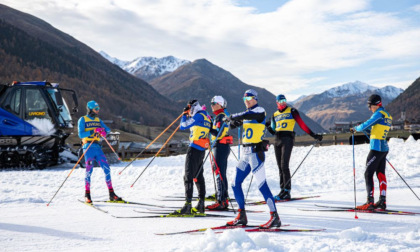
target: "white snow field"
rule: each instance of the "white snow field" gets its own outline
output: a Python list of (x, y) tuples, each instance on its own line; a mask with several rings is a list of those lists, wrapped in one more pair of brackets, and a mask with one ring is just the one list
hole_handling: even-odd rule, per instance
[[(84, 198), (84, 170), (76, 167), (49, 207), (47, 204), (72, 169), (72, 164), (40, 170), (26, 170), (6, 169), (0, 171), (0, 251), (230, 251), (420, 251), (420, 215), (392, 215), (365, 213), (358, 213), (358, 220), (353, 212), (326, 212), (304, 211), (300, 209), (321, 209), (314, 204), (354, 207), (352, 146), (339, 145), (314, 148), (295, 175), (292, 182), (292, 197), (319, 195), (321, 197), (276, 204), (283, 224), (290, 224), (284, 228), (325, 228), (324, 232), (274, 233), (247, 233), (240, 229), (225, 231), (219, 234), (209, 230), (198, 234), (158, 235), (154, 233), (173, 232), (223, 225), (236, 215), (231, 212), (226, 214), (230, 218), (115, 218), (111, 216), (136, 216), (147, 215), (132, 210), (144, 211), (153, 208), (139, 205), (96, 203), (109, 214), (103, 213), (77, 201)], [(129, 201), (181, 207), (184, 201), (162, 201), (163, 196), (182, 196), (184, 192), (183, 178), (185, 155), (156, 158), (133, 188), (129, 187), (151, 159), (138, 160), (122, 174), (117, 175), (127, 163), (122, 163), (111, 167), (114, 188), (117, 194)], [(420, 196), (420, 142), (410, 138), (405, 142), (400, 139), (391, 139), (388, 159), (416, 193)], [(388, 164), (386, 172), (388, 184), (387, 199), (388, 209), (420, 212), (420, 201)], [(370, 147), (366, 144), (355, 146), (357, 205), (366, 202), (364, 164)], [(279, 175), (272, 146), (266, 154), (265, 168), (268, 182), (273, 194), (279, 193)], [(106, 200), (108, 196), (102, 168), (95, 168), (92, 177), (92, 200)], [(263, 224), (269, 219), (268, 206), (247, 206), (247, 210), (262, 210), (264, 213), (248, 213), (249, 224)], [(293, 148), (290, 166), (292, 174), (311, 147)], [(215, 193), (209, 160), (204, 167), (208, 195)], [(228, 180), (233, 180), (236, 162), (235, 156), (229, 155)], [(253, 183), (247, 200), (264, 200)], [(375, 201), (378, 197), (378, 184), (375, 176)], [(246, 193), (251, 176), (242, 184)], [(237, 155), (237, 148), (231, 148)], [(233, 198), (231, 187), (228, 191)]]

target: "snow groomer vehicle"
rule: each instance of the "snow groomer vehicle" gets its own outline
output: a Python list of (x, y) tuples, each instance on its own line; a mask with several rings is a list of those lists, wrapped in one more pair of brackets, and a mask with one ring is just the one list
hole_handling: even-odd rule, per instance
[[(44, 81), (16, 82), (0, 85), (0, 168), (23, 167), (40, 169), (69, 161), (65, 155), (59, 155), (70, 148), (64, 143), (75, 127), (71, 116), (77, 111), (78, 103), (76, 92), (70, 89), (60, 88), (58, 83), (51, 83)], [(67, 97), (72, 97), (73, 102), (73, 106), (70, 111), (66, 100), (62, 97), (65, 92), (69, 93)]]

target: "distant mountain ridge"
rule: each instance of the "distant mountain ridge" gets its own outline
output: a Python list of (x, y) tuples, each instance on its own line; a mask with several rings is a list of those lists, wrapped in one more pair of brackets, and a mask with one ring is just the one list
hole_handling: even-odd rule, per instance
[(177, 58), (173, 56), (168, 56), (160, 58), (152, 57), (139, 57), (131, 61), (124, 61), (114, 57), (109, 56), (106, 52), (100, 51), (101, 55), (112, 63), (118, 66), (129, 73), (141, 79), (148, 81), (174, 71), (183, 65), (190, 63), (190, 61)]
[(405, 112), (406, 120), (411, 121), (419, 121), (420, 117), (420, 76), (402, 93), (399, 96), (386, 106), (387, 111), (393, 116), (393, 120), (397, 120), (401, 118), (401, 112)]
[(367, 107), (367, 99), (372, 93), (379, 94), (382, 98), (383, 104), (384, 106), (390, 102), (403, 92), (403, 89), (391, 86), (387, 86), (382, 88), (375, 87), (359, 81), (347, 83), (340, 86), (332, 88), (321, 93), (307, 96), (297, 100), (294, 104), (295, 107), (304, 112), (310, 117), (326, 129), (333, 128), (335, 121), (343, 121), (347, 122), (354, 121), (363, 121), (369, 118), (371, 114)]
[[(245, 91), (250, 88), (255, 89), (258, 93), (258, 101), (261, 106), (264, 107), (267, 113), (267, 119), (273, 114), (276, 109), (275, 96), (265, 89), (245, 84), (229, 72), (213, 64), (205, 59), (199, 59), (182, 66), (173, 72), (157, 78), (149, 82), (153, 87), (164, 96), (169, 97), (175, 101), (185, 103), (192, 98), (196, 98), (202, 104), (207, 104), (207, 111), (211, 113), (210, 102), (215, 95), (222, 95), (227, 101), (227, 108), (230, 113), (235, 113), (243, 111), (246, 109), (242, 98)], [(323, 128), (309, 118), (303, 113), (301, 113), (302, 118), (313, 131), (318, 133), (325, 132)], [(302, 134), (303, 132), (299, 127), (295, 127), (297, 134)]]
[[(146, 82), (129, 74), (106, 60), (94, 50), (67, 34), (55, 28), (41, 19), (0, 4), (0, 78), (2, 82), (42, 80), (47, 80), (51, 82), (59, 82), (61, 87), (75, 89), (79, 99), (79, 111), (75, 116), (80, 116), (86, 113), (85, 103), (90, 100), (96, 100), (101, 105), (101, 117), (110, 118), (121, 116), (135, 120), (148, 125), (162, 126), (176, 118), (175, 110), (171, 106), (173, 102), (161, 95)], [(159, 103), (154, 102), (159, 99)]]

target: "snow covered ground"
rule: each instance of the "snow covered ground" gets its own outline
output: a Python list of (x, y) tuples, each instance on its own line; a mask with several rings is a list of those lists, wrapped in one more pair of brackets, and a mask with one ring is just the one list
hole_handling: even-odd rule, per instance
[[(352, 146), (341, 145), (337, 146), (315, 147), (293, 178), (292, 197), (316, 195), (321, 197), (277, 204), (282, 223), (291, 225), (285, 228), (326, 228), (324, 232), (302, 233), (246, 233), (242, 230), (231, 230), (218, 234), (211, 231), (196, 235), (188, 234), (159, 236), (154, 233), (171, 232), (222, 225), (234, 217), (234, 213), (227, 213), (230, 218), (187, 218), (119, 219), (110, 216), (140, 216), (135, 210), (149, 211), (145, 206), (98, 203), (101, 208), (108, 210), (110, 214), (105, 214), (78, 202), (84, 195), (84, 169), (75, 169), (49, 207), (45, 206), (71, 170), (70, 164), (41, 171), (5, 170), (0, 171), (0, 237), (1, 251), (230, 251), (420, 251), (420, 215), (411, 216), (358, 213), (359, 219), (355, 219), (355, 214), (350, 212), (313, 212), (298, 210), (316, 208), (314, 204), (354, 206)], [(113, 183), (117, 194), (130, 201), (181, 207), (182, 201), (161, 201), (165, 195), (184, 195), (183, 176), (185, 155), (157, 158), (134, 186), (129, 187), (151, 159), (137, 161), (121, 175), (117, 174), (127, 163), (112, 166)], [(406, 141), (391, 138), (388, 159), (419, 196), (420, 194), (420, 142), (410, 138)], [(387, 201), (389, 209), (420, 212), (420, 202), (391, 167), (387, 165), (388, 192)], [(364, 164), (370, 146), (366, 144), (355, 146), (357, 204), (365, 203)], [(279, 192), (279, 177), (272, 146), (267, 153), (266, 168), (268, 183), (274, 194)], [(102, 170), (96, 167), (92, 176), (92, 200), (106, 200), (108, 195)], [(249, 210), (263, 210), (263, 213), (248, 213), (249, 224), (263, 224), (269, 217), (267, 205), (259, 206), (248, 206)], [(311, 147), (294, 147), (290, 166), (292, 173)], [(207, 160), (205, 171), (208, 195), (214, 193), (213, 179), (210, 170), (210, 165)], [(263, 200), (254, 182), (248, 197), (253, 200)], [(233, 177), (236, 160), (232, 154), (229, 159), (228, 176), (230, 181)], [(378, 197), (377, 182), (375, 177), (375, 201)], [(250, 176), (244, 183), (244, 190), (248, 188)]]

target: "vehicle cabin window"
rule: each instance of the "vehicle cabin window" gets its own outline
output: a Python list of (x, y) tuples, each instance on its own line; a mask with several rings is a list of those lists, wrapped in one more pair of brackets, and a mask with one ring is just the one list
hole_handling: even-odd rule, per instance
[(37, 89), (27, 89), (26, 92), (26, 114), (25, 112), (26, 119), (43, 118), (51, 120), (51, 118), (49, 115), (48, 110), (48, 106), (42, 95), (41, 90)]
[(4, 108), (9, 111), (15, 114), (15, 115), (19, 115), (20, 111), (21, 98), (21, 94), (22, 92), (20, 88), (12, 91), (7, 98), (4, 105)]

